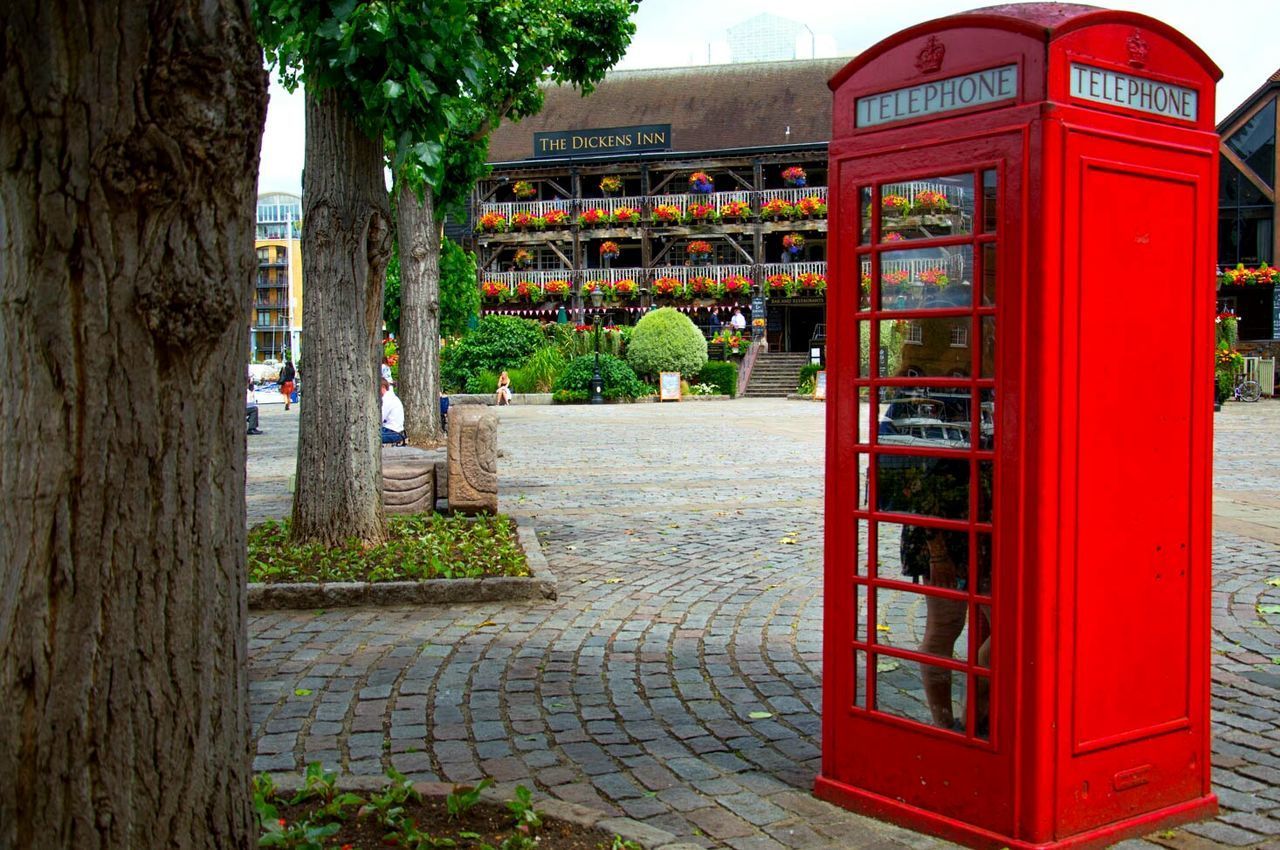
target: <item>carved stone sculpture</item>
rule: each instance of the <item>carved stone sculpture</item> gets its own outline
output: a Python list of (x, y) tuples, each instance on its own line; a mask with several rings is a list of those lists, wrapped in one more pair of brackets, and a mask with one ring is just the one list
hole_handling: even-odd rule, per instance
[(450, 412), (448, 439), (448, 463), (447, 490), (450, 509), (456, 512), (472, 514), (497, 512), (498, 494), (496, 461), (497, 457), (497, 415), (483, 407), (463, 404)]
[(387, 514), (403, 514), (426, 513), (434, 511), (436, 494), (436, 472), (434, 460), (427, 458), (406, 458), (393, 460), (384, 458), (383, 467), (383, 505)]

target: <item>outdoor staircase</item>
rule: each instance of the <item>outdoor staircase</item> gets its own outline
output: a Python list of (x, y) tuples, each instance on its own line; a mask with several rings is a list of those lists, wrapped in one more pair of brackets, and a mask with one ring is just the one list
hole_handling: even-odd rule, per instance
[(796, 391), (800, 371), (808, 361), (808, 355), (804, 353), (761, 353), (756, 360), (744, 396), (749, 397), (784, 397)]

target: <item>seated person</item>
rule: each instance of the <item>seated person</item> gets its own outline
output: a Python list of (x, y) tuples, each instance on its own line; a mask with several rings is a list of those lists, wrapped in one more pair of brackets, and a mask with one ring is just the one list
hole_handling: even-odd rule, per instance
[(510, 404), (512, 397), (512, 392), (510, 388), (510, 379), (508, 374), (505, 370), (500, 373), (496, 395), (496, 403), (500, 406), (504, 406)]
[(383, 377), (380, 381), (381, 409), (381, 440), (383, 444), (396, 444), (404, 442), (404, 411), (402, 403), (395, 394), (392, 388), (393, 381)]
[(259, 421), (259, 410), (252, 380), (250, 380), (247, 387), (246, 412), (247, 435), (259, 435), (263, 433), (258, 427)]

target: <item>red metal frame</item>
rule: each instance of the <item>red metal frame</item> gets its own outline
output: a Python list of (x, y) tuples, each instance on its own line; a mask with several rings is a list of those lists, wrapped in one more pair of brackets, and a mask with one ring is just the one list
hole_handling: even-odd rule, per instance
[[(823, 766), (815, 791), (827, 800), (978, 846), (1043, 847), (1095, 846), (1214, 812), (1208, 757), (1208, 632), (1213, 289), (1198, 273), (1214, 256), (1217, 139), (1213, 132), (1213, 85), (1221, 72), (1182, 35), (1144, 16), (1051, 4), (1031, 4), (933, 21), (895, 35), (850, 63), (836, 78), (831, 170), (826, 553), (826, 628)], [(1016, 99), (864, 129), (853, 124), (856, 98), (1016, 62), (1021, 76)], [(971, 233), (882, 242), (880, 186), (970, 174), (975, 201)], [(883, 309), (881, 259), (894, 251), (972, 245), (971, 299), (968, 307)], [(956, 390), (968, 396), (970, 440), (964, 449), (884, 444), (876, 427), (882, 389)], [(968, 318), (967, 377), (911, 377), (880, 374), (881, 321)], [(969, 583), (963, 589), (922, 586), (880, 571), (880, 525), (901, 524), (967, 534)], [(880, 507), (880, 459), (943, 458), (967, 463), (969, 493), (965, 518), (923, 516)], [(901, 665), (932, 664), (966, 680), (963, 733), (883, 712), (878, 699), (877, 658)], [(878, 604), (886, 592), (964, 602), (968, 634), (962, 658), (943, 657), (878, 639)], [(1189, 122), (1070, 98), (1067, 73), (1072, 60), (1197, 90), (1199, 119)], [(1103, 354), (1112, 345), (1124, 357), (1156, 344), (1162, 333), (1177, 339), (1162, 346), (1175, 383), (1163, 394), (1170, 410), (1145, 433), (1116, 433), (1105, 421), (1125, 382)], [(1136, 274), (1142, 261), (1171, 283), (1159, 306), (1144, 305), (1150, 327), (1123, 331), (1100, 310), (1107, 273)], [(984, 232), (983, 173), (996, 171), (996, 229)], [(922, 74), (915, 66), (925, 44), (942, 42), (949, 61)], [(1111, 211), (1104, 199), (1134, 193), (1139, 223)], [(994, 393), (994, 442), (982, 446), (982, 400)], [(995, 260), (995, 304), (983, 304), (987, 245)], [(979, 736), (978, 682), (988, 687), (988, 735)], [(990, 541), (990, 584), (979, 587), (981, 534)], [(1125, 619), (1115, 647), (1092, 618)], [(994, 321), (994, 374), (983, 374), (985, 334)], [(984, 463), (993, 482), (989, 517), (979, 512)], [(868, 373), (860, 371), (861, 322), (868, 322)], [(1174, 693), (1155, 693), (1146, 676), (1170, 676)], [(859, 294), (863, 262), (871, 267), (869, 299)], [(1124, 488), (1141, 493), (1151, 507), (1123, 502)], [(990, 636), (989, 665), (979, 663), (979, 646)], [(1134, 525), (1132, 534), (1118, 531), (1116, 515)], [(864, 433), (860, 399), (872, 404)], [(861, 235), (869, 190), (869, 234)]]

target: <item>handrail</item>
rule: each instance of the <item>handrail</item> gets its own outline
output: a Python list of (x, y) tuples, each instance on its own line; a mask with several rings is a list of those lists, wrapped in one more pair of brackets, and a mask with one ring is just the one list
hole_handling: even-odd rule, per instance
[(767, 343), (763, 338), (752, 342), (743, 360), (739, 370), (736, 397), (744, 397), (757, 357), (762, 351), (767, 349)]

